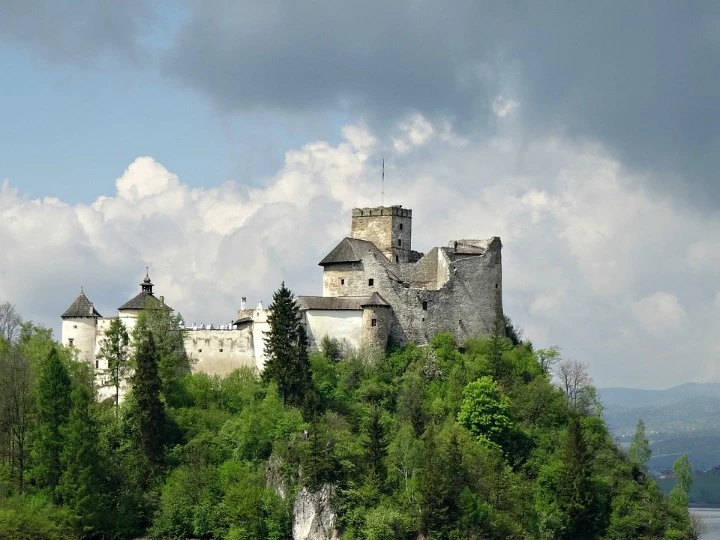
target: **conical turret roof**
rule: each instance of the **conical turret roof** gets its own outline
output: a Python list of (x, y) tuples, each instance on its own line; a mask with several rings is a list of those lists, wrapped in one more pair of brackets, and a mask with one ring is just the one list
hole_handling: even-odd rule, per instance
[(81, 289), (81, 291), (79, 295), (66, 311), (61, 316), (61, 318), (102, 318), (101, 314), (97, 311)]

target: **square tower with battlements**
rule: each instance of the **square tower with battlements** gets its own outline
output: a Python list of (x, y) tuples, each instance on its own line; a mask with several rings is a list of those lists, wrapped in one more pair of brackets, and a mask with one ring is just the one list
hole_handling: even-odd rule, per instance
[(411, 255), (412, 210), (404, 209), (399, 205), (387, 207), (383, 206), (371, 208), (356, 208), (352, 210), (351, 237), (372, 242), (387, 258), (392, 263), (406, 263), (410, 261)]

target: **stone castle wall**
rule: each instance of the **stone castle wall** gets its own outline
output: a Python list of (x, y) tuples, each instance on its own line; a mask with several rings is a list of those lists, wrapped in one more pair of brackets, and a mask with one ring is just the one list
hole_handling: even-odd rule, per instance
[(211, 374), (226, 375), (236, 369), (243, 367), (255, 368), (255, 355), (254, 338), (251, 325), (247, 325), (243, 328), (222, 330), (218, 329), (186, 329), (184, 337), (185, 349), (192, 361), (192, 370)]
[(397, 206), (392, 207), (360, 208), (353, 209), (352, 214), (351, 236), (358, 239), (372, 241), (390, 262), (408, 262), (410, 258), (412, 230), (412, 210)]

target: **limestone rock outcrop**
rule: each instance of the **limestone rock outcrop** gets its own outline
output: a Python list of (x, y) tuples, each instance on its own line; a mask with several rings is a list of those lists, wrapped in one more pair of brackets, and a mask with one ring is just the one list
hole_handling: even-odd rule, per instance
[(304, 486), (298, 494), (293, 507), (293, 518), (292, 531), (294, 540), (336, 540), (340, 537), (336, 529), (337, 516), (331, 505), (332, 488), (331, 484), (323, 484), (318, 491), (311, 491)]

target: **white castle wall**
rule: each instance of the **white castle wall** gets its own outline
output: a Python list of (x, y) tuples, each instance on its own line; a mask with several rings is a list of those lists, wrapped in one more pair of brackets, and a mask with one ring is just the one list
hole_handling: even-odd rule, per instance
[(70, 318), (62, 320), (61, 337), (61, 343), (66, 346), (71, 346), (78, 350), (78, 359), (90, 363), (94, 361), (96, 346), (96, 318), (84, 317), (82, 318)]
[(256, 366), (255, 355), (251, 325), (247, 325), (242, 329), (192, 329), (186, 330), (184, 340), (186, 351), (193, 361), (192, 366), (193, 372), (201, 372), (223, 376), (241, 367), (249, 367), (253, 368)]
[(310, 347), (320, 348), (322, 339), (326, 336), (339, 340), (356, 349), (360, 347), (362, 340), (362, 330), (363, 310), (307, 310), (304, 315), (307, 333)]

